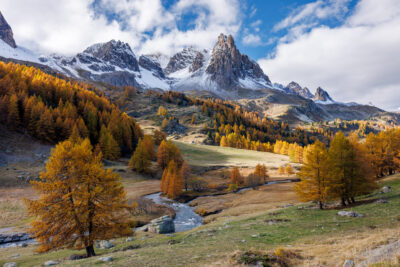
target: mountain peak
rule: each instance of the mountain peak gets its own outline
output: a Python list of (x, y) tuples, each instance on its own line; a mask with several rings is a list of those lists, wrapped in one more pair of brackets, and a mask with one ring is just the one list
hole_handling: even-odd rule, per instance
[(326, 91), (320, 87), (318, 87), (315, 93), (313, 100), (321, 101), (326, 102), (334, 102), (334, 101)]
[(84, 53), (89, 54), (108, 63), (112, 64), (119, 67), (123, 69), (128, 69), (134, 71), (139, 71), (138, 63), (136, 57), (131, 48), (128, 44), (120, 41), (112, 40), (105, 43), (101, 43), (95, 44), (91, 46), (84, 50)]
[(291, 82), (283, 89), (289, 93), (294, 94), (301, 96), (305, 98), (313, 98), (313, 96), (307, 87), (302, 88), (299, 84), (293, 81)]
[(3, 16), (1, 12), (0, 13), (0, 39), (4, 41), (6, 43), (13, 48), (15, 48), (17, 47), (15, 41), (13, 37), (13, 33), (11, 28)]
[(263, 72), (257, 63), (249, 59), (247, 55), (242, 55), (236, 46), (232, 35), (227, 36), (221, 33), (216, 44), (213, 49), (210, 62), (206, 70), (207, 73), (211, 76), (211, 80), (217, 83), (220, 88), (226, 90), (231, 90), (235, 87), (246, 87), (250, 85), (249, 80), (250, 78), (251, 86), (257, 87), (253, 89), (271, 86), (270, 80)]

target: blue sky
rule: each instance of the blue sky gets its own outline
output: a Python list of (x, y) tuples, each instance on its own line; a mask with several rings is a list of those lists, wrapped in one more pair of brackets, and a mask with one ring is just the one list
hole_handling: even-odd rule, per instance
[[(223, 32), (226, 34), (234, 34), (236, 38), (236, 43), (240, 50), (248, 55), (252, 58), (257, 60), (268, 55), (273, 55), (276, 45), (281, 38), (288, 34), (289, 28), (284, 28), (279, 30), (273, 29), (277, 24), (306, 5), (318, 2), (324, 3), (328, 5), (336, 1), (324, 0), (319, 1), (311, 0), (248, 0), (239, 2), (240, 14), (238, 14), (240, 22), (240, 30), (234, 33), (228, 32)], [(335, 27), (343, 23), (345, 19), (353, 10), (358, 0), (344, 0), (346, 9), (336, 16), (331, 16), (324, 18), (311, 20), (313, 27), (323, 25), (330, 27)], [(176, 19), (177, 29), (183, 32), (197, 28), (195, 22), (202, 12), (210, 12), (205, 8), (196, 7), (190, 10), (187, 10)], [(120, 24), (123, 30), (127, 30), (127, 26), (126, 19), (118, 12), (105, 8), (101, 0), (94, 0), (91, 6), (96, 15), (105, 15), (109, 22), (116, 21)], [(173, 9), (179, 0), (162, 0), (162, 4), (165, 10)], [(154, 34), (155, 28), (143, 32), (150, 36)], [(253, 38), (247, 39), (245, 38), (251, 35)], [(309, 28), (306, 31), (313, 29)]]
[(56, 0), (0, 0), (0, 10), (12, 27), (17, 44), (45, 54), (53, 53), (72, 55), (82, 51), (92, 44), (116, 39), (129, 43), (136, 54), (162, 53), (170, 56), (188, 45), (200, 49), (212, 48), (219, 33), (232, 34), (241, 52), (256, 60), (272, 81), (284, 84), (295, 81), (313, 91), (319, 86), (327, 90), (335, 100), (345, 102), (355, 101), (366, 104), (370, 103), (388, 110), (397, 110), (400, 105), (400, 76), (397, 72), (400, 68), (400, 0), (394, 0)]

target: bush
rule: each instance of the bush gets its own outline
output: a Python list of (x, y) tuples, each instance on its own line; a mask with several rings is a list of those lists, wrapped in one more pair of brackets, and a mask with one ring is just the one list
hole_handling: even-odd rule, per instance
[(249, 174), (245, 179), (245, 184), (249, 187), (255, 188), (256, 187), (262, 184), (263, 184), (263, 178), (257, 175), (252, 173), (253, 174)]
[(203, 191), (208, 188), (208, 184), (203, 178), (199, 177), (191, 177), (188, 181), (188, 187), (194, 191), (199, 192)]
[(238, 186), (235, 184), (229, 184), (227, 191), (232, 192), (236, 192), (238, 190)]

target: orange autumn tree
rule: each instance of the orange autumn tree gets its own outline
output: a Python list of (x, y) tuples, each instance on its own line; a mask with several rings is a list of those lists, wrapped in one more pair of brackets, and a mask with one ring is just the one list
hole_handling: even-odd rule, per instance
[(173, 160), (178, 166), (178, 168), (182, 165), (183, 161), (183, 159), (180, 151), (178, 147), (173, 143), (169, 141), (163, 140), (160, 145), (157, 152), (157, 162), (160, 168), (164, 170), (168, 165), (171, 160)]
[(319, 204), (319, 208), (323, 209), (324, 204), (329, 198), (329, 189), (328, 166), (328, 152), (324, 144), (318, 141), (316, 141), (310, 148), (305, 155), (304, 163), (298, 175), (302, 181), (294, 185), (294, 190), (301, 200), (306, 201), (317, 201)]
[(178, 196), (182, 194), (183, 184), (183, 179), (180, 171), (175, 161), (171, 160), (168, 165), (168, 166), (164, 171), (161, 182), (161, 189), (162, 193), (166, 194), (169, 198), (174, 199), (178, 197)]
[(261, 180), (265, 183), (267, 178), (269, 177), (266, 166), (264, 165), (266, 164), (257, 164), (255, 169), (254, 174), (255, 175), (261, 178)]
[(46, 171), (41, 173), (39, 181), (32, 182), (34, 189), (40, 193), (40, 198), (36, 200), (26, 200), (30, 215), (35, 217), (29, 231), (39, 243), (38, 252), (44, 252), (61, 248), (85, 249), (88, 257), (95, 256), (94, 243), (98, 240), (104, 240), (131, 234), (129, 214), (126, 210), (133, 207), (127, 205), (125, 192), (119, 174), (115, 173), (110, 169), (106, 170), (101, 161), (101, 154), (93, 154), (89, 139), (79, 139), (74, 141), (68, 140), (58, 144), (52, 151), (49, 161), (46, 165)]
[(243, 183), (243, 178), (240, 173), (239, 168), (235, 166), (235, 167), (232, 168), (230, 179), (230, 183), (232, 184), (236, 184), (237, 186)]

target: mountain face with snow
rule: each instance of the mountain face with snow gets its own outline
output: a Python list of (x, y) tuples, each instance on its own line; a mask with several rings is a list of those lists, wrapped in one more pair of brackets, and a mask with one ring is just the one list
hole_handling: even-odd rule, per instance
[(94, 44), (75, 56), (69, 57), (57, 55), (45, 56), (39, 55), (27, 49), (15, 45), (11, 28), (0, 13), (0, 60), (11, 61), (39, 68), (46, 72), (53, 74), (60, 73), (78, 80), (101, 82), (116, 86), (133, 86), (145, 89), (159, 89), (164, 90), (209, 92), (211, 95), (229, 99), (244, 100), (243, 104), (258, 111), (263, 112), (265, 105), (259, 103), (270, 103), (270, 111), (281, 110), (277, 106), (290, 107), (290, 117), (296, 117), (302, 121), (317, 121), (321, 119), (333, 119), (337, 117), (345, 119), (361, 119), (382, 111), (374, 107), (359, 105), (351, 105), (335, 102), (324, 89), (318, 88), (314, 96), (307, 87), (301, 87), (297, 82), (292, 82), (285, 86), (277, 83), (272, 84), (269, 78), (262, 70), (258, 64), (246, 55), (240, 53), (236, 46), (232, 36), (220, 35), (213, 49), (207, 50), (197, 50), (192, 47), (185, 48), (171, 57), (159, 53), (155, 54), (136, 56), (129, 45), (120, 41), (111, 40), (105, 43)]
[(333, 99), (330, 96), (327, 92), (320, 87), (318, 87), (313, 98), (314, 101), (316, 101), (324, 103), (334, 103)]
[(13, 48), (17, 48), (16, 43), (13, 37), (13, 33), (11, 28), (3, 16), (1, 12), (0, 13), (0, 39), (2, 40), (11, 47)]

